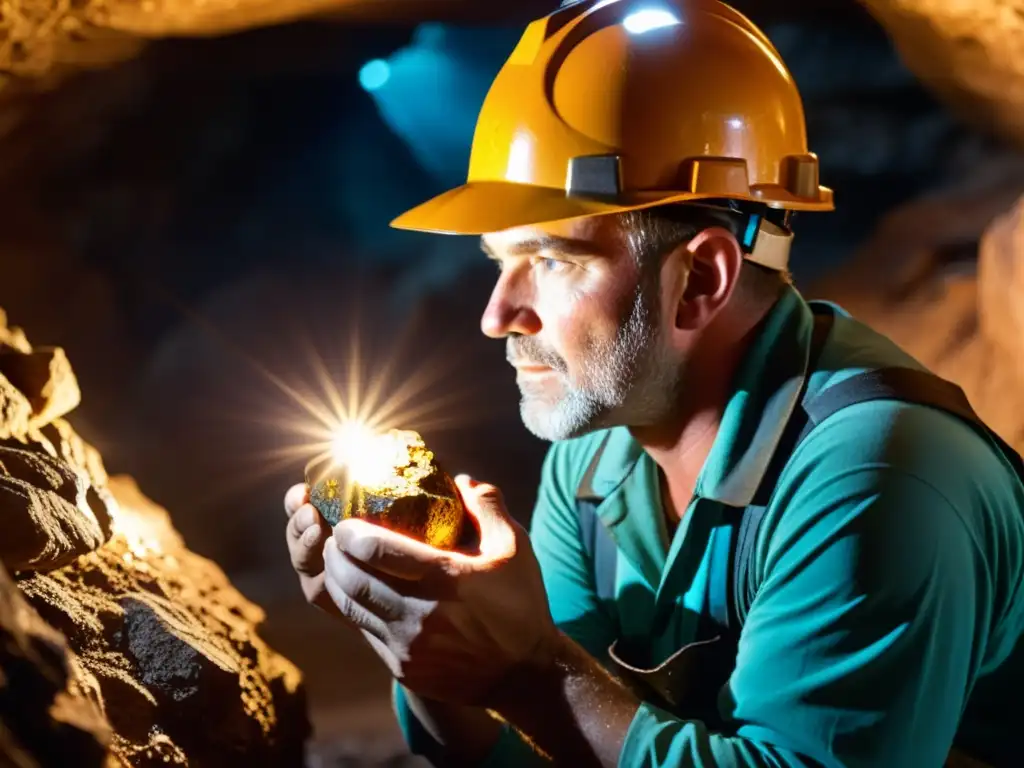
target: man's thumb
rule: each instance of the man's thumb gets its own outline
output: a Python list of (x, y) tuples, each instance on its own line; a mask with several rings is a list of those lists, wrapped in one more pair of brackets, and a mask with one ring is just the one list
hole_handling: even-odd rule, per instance
[(479, 482), (467, 475), (463, 474), (455, 477), (454, 479), (469, 513), (478, 520), (482, 517), (492, 517), (503, 518), (505, 514), (505, 507), (501, 492), (496, 486)]
[(514, 552), (514, 524), (507, 511), (501, 492), (496, 486), (476, 481), (466, 475), (459, 475), (454, 478), (463, 500), (467, 512), (474, 520), (479, 530), (481, 543), (481, 551), (498, 554), (512, 546)]

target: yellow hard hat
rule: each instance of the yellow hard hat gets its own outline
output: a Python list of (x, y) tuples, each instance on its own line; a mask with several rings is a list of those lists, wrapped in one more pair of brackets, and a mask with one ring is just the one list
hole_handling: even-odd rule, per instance
[(491, 86), (477, 121), (466, 183), (404, 213), (391, 223), (395, 228), (455, 234), (481, 234), (517, 227), (678, 203), (725, 198), (783, 210), (816, 211), (833, 210), (832, 191), (819, 185), (818, 158), (808, 151), (802, 102), (788, 69), (764, 34), (742, 14), (717, 0), (586, 0), (563, 8), (531, 23)]

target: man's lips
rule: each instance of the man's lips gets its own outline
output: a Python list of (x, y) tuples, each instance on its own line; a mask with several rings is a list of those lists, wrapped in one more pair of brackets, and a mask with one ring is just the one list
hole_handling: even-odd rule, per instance
[(509, 361), (512, 366), (520, 373), (539, 373), (550, 372), (554, 370), (552, 367), (546, 365), (524, 361)]

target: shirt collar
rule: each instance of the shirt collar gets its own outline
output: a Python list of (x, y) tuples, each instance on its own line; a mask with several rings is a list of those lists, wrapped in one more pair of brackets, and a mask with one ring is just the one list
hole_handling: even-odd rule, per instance
[[(787, 287), (763, 321), (734, 379), (733, 390), (725, 409), (719, 430), (697, 484), (696, 495), (733, 507), (745, 507), (752, 502), (790, 417), (799, 404), (804, 382), (807, 376), (814, 314), (795, 288)], [(597, 496), (608, 499), (628, 477), (644, 452), (625, 427), (611, 429), (592, 481), (592, 489)]]
[(804, 383), (808, 375), (809, 357), (814, 321), (811, 309), (794, 288), (788, 287), (764, 320), (735, 377), (733, 392), (726, 407), (718, 433), (697, 484), (696, 495), (735, 507), (745, 507), (752, 502), (790, 418), (799, 404)]

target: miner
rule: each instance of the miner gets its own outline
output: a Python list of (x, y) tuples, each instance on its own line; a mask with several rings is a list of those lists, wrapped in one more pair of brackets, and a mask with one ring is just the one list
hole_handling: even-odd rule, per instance
[(358, 519), (328, 529), (297, 486), (286, 497), (289, 548), (307, 598), (358, 629), (394, 675), (396, 715), (411, 747), (437, 765), (528, 766), (866, 766), (1019, 765), (1020, 691), (1024, 690), (1024, 492), (1021, 459), (978, 420), (960, 389), (931, 375), (901, 349), (833, 305), (806, 301), (790, 282), (786, 265), (795, 219), (834, 207), (807, 146), (801, 98), (775, 48), (749, 20), (716, 0), (592, 0), (572, 3), (529, 25), (489, 92), (477, 122), (467, 183), (398, 217), (399, 228), (476, 236), (500, 272), (481, 322), (485, 335), (503, 340), (521, 392), (521, 419), (532, 433), (550, 442), (528, 534), (511, 518), (496, 487), (460, 477), (461, 496), (480, 535), (479, 553), (445, 552)]

